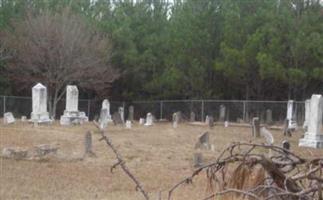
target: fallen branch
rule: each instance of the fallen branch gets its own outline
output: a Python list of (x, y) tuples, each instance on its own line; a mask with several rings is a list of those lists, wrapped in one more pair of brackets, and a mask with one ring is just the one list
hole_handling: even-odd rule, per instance
[[(176, 184), (169, 189), (168, 200), (170, 200), (174, 191), (180, 186), (187, 183), (192, 183), (195, 177), (199, 175), (202, 171), (206, 171), (208, 184), (217, 180), (219, 176), (223, 175), (223, 170), (231, 166), (233, 173), (230, 173), (231, 177), (223, 180), (220, 186), (221, 190), (216, 191), (202, 200), (211, 199), (217, 196), (232, 194), (233, 195), (242, 195), (249, 199), (298, 199), (313, 199), (322, 200), (322, 193), (323, 179), (322, 175), (323, 163), (323, 158), (309, 159), (305, 159), (288, 150), (278, 146), (261, 144), (245, 143), (232, 143), (220, 153), (219, 157), (215, 161), (196, 170), (189, 176)], [(245, 186), (254, 171), (258, 169), (265, 173), (253, 174), (256, 176), (251, 185)], [(266, 156), (266, 151), (271, 153)]]
[(117, 163), (112, 166), (110, 170), (111, 172), (118, 166), (122, 167), (121, 168), (131, 180), (135, 183), (136, 187), (136, 190), (139, 190), (143, 195), (146, 200), (149, 200), (149, 197), (146, 191), (144, 190), (142, 185), (141, 184), (130, 171), (127, 167), (124, 160), (123, 159), (120, 154), (112, 143), (110, 139), (106, 136), (104, 130), (101, 129), (99, 124), (95, 121), (94, 120), (94, 125), (99, 129), (99, 133), (100, 131), (102, 137), (98, 140), (100, 141), (104, 140), (109, 147), (111, 148), (115, 155), (117, 160)]

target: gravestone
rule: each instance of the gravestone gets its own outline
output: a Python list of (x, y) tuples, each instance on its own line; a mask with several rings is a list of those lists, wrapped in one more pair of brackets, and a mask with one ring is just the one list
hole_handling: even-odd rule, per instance
[(229, 127), (229, 123), (230, 122), (226, 121), (225, 120), (224, 125), (225, 128)]
[(84, 138), (84, 148), (85, 150), (83, 158), (87, 156), (94, 157), (96, 156), (92, 149), (92, 135), (90, 131), (87, 131)]
[(36, 123), (47, 123), (51, 121), (49, 117), (49, 113), (47, 111), (47, 88), (43, 85), (41, 83), (37, 83), (32, 89), (32, 107), (31, 120), (29, 121)]
[(193, 156), (193, 167), (199, 168), (199, 167), (203, 166), (203, 158), (202, 153), (194, 153)]
[(113, 112), (112, 119), (114, 123), (114, 125), (123, 124), (123, 122), (121, 116), (119, 112), (115, 112), (114, 114)]
[(151, 113), (147, 113), (146, 119), (146, 123), (143, 125), (148, 126), (154, 125), (153, 124), (153, 115)]
[(260, 137), (260, 121), (258, 117), (254, 117), (252, 121), (252, 136), (255, 137)]
[(211, 115), (209, 118), (208, 125), (211, 129), (212, 128), (214, 127), (214, 119)]
[(195, 149), (207, 149), (207, 150), (211, 148), (209, 140), (209, 132), (206, 132), (204, 133), (198, 137), (198, 140), (196, 144), (195, 145)]
[(23, 148), (17, 147), (6, 147), (2, 149), (2, 154), (1, 156), (5, 158), (7, 158), (19, 160), (24, 159), (26, 158), (28, 154), (28, 150)]
[(173, 124), (173, 128), (177, 128), (179, 121), (179, 117), (177, 111), (175, 114), (174, 112), (172, 118)]
[(266, 111), (266, 124), (268, 125), (272, 125), (273, 122), (272, 117), (272, 110), (268, 109)]
[(129, 106), (128, 110), (129, 112), (128, 116), (128, 120), (132, 121), (130, 122), (134, 121), (134, 106), (130, 105), (132, 106)]
[(274, 143), (274, 139), (271, 132), (264, 127), (263, 126), (260, 130), (260, 134), (264, 139), (265, 137), (266, 144), (268, 145), (272, 145)]
[(306, 131), (307, 131), (309, 122), (310, 114), (310, 99), (307, 99), (305, 102), (305, 120), (303, 125), (303, 129)]
[(304, 138), (299, 139), (299, 146), (317, 148), (323, 148), (323, 133), (321, 132), (322, 128), (322, 124), (323, 106), (323, 99), (322, 95), (313, 94), (311, 98), (310, 107), (310, 114), (309, 118), (308, 129), (304, 136)]
[(225, 121), (226, 113), (226, 107), (224, 105), (220, 105), (219, 120), (219, 121), (224, 122)]
[(123, 107), (119, 107), (118, 110), (119, 113), (121, 118), (123, 124), (125, 122), (124, 115), (124, 108)]
[(79, 94), (77, 86), (73, 85), (67, 85), (66, 90), (66, 106), (63, 114), (60, 119), (60, 124), (63, 125), (78, 124), (82, 124), (87, 121), (88, 121), (88, 117), (85, 114), (85, 112), (80, 112), (78, 109), (78, 98)]
[(131, 129), (132, 125), (132, 122), (129, 120), (127, 120), (125, 124), (127, 129)]
[(146, 124), (145, 123), (145, 119), (144, 118), (140, 118), (139, 120), (139, 124), (142, 125)]
[(48, 144), (43, 144), (35, 146), (35, 151), (37, 156), (39, 157), (43, 157), (49, 155), (55, 155), (57, 153), (58, 147)]
[(106, 109), (107, 111), (107, 120), (108, 122), (112, 122), (112, 117), (110, 111), (110, 103), (108, 99), (104, 99), (102, 103), (101, 111), (102, 109)]
[(10, 124), (15, 122), (15, 119), (12, 113), (10, 112), (6, 112), (5, 114), (4, 112), (4, 117), (3, 118), (4, 124)]
[(297, 128), (297, 124), (295, 120), (296, 113), (294, 107), (294, 102), (293, 100), (289, 100), (287, 104), (287, 114), (286, 118), (288, 121), (288, 129), (295, 130)]
[(107, 127), (108, 123), (108, 110), (106, 108), (102, 108), (100, 112), (100, 116), (99, 121), (100, 129), (103, 130)]
[(195, 114), (196, 113), (192, 112), (190, 114), (190, 122), (195, 122), (196, 121), (195, 117), (196, 118)]
[(205, 118), (205, 123), (208, 124), (209, 122), (209, 116), (207, 114)]
[(25, 116), (21, 116), (21, 121), (23, 122), (27, 121), (27, 117)]

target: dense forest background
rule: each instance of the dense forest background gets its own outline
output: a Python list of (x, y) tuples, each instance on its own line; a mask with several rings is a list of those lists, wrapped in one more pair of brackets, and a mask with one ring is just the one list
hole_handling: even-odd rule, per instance
[[(0, 32), (10, 30), (13, 22), (24, 20), (29, 12), (40, 13), (46, 10), (57, 14), (67, 7), (71, 9), (73, 13), (82, 16), (85, 22), (94, 26), (101, 32), (107, 34), (112, 44), (110, 59), (111, 65), (120, 72), (119, 78), (114, 81), (107, 93), (112, 100), (188, 99), (237, 99), (282, 100), (291, 99), (302, 100), (310, 97), (311, 93), (323, 93), (323, 3), (319, 0), (140, 0), (134, 1), (126, 0), (0, 0)], [(4, 48), (0, 62), (0, 94), (9, 95), (30, 95), (30, 90), (19, 90), (7, 74), (8, 62), (4, 53), (9, 50)], [(82, 96), (88, 98), (101, 97), (98, 93), (81, 85)], [(21, 67), (16, 73), (20, 73), (25, 69)]]

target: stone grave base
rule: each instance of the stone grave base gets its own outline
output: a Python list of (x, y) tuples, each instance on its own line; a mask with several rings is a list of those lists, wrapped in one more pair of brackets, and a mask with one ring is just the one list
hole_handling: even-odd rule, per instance
[(304, 138), (301, 138), (299, 141), (299, 146), (304, 147), (319, 148), (323, 148), (323, 135), (316, 135), (314, 136), (310, 134), (306, 133), (305, 134)]
[(68, 111), (64, 111), (64, 113), (61, 117), (60, 120), (60, 124), (63, 125), (79, 124), (83, 124), (83, 123), (88, 121), (88, 117), (85, 114), (85, 112), (73, 111), (74, 112)]
[(37, 123), (50, 123), (52, 121), (49, 117), (49, 113), (47, 112), (46, 112), (39, 114), (31, 113), (31, 117), (30, 122)]

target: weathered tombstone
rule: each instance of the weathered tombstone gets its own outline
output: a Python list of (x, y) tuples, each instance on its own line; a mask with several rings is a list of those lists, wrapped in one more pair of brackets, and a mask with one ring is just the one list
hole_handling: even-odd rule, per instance
[(94, 157), (96, 156), (92, 149), (92, 135), (90, 131), (87, 131), (84, 138), (84, 146), (85, 150), (83, 158), (87, 156)]
[(132, 106), (129, 106), (128, 110), (129, 112), (128, 116), (128, 120), (132, 121), (130, 122), (134, 121), (134, 106), (130, 105)]
[(274, 139), (271, 132), (264, 127), (263, 126), (260, 130), (260, 135), (265, 138), (266, 144), (268, 145), (272, 145), (274, 143)]
[(80, 112), (78, 109), (78, 100), (79, 92), (77, 86), (73, 85), (67, 85), (66, 90), (66, 107), (63, 114), (60, 119), (60, 124), (63, 125), (78, 124), (82, 124), (87, 121), (88, 121), (88, 117), (86, 116), (84, 112)]
[(219, 120), (220, 121), (224, 122), (225, 120), (225, 116), (226, 118), (225, 114), (226, 116), (226, 107), (224, 105), (220, 105)]
[(10, 124), (15, 122), (15, 119), (12, 113), (11, 112), (8, 112), (4, 113), (4, 119), (3, 117), (4, 124)]
[(310, 114), (308, 126), (308, 131), (305, 133), (304, 138), (299, 139), (299, 146), (317, 148), (323, 148), (323, 133), (321, 132), (322, 128), (322, 124), (323, 106), (323, 99), (322, 95), (313, 94), (311, 98), (310, 107)]
[(127, 120), (125, 124), (127, 129), (131, 129), (132, 125), (132, 122), (129, 120)]
[(195, 122), (196, 121), (195, 117), (196, 118), (195, 114), (196, 113), (192, 112), (190, 114), (190, 122)]
[(293, 105), (294, 105), (294, 101), (293, 100), (289, 100), (287, 104), (287, 114), (286, 118), (288, 121), (288, 129), (295, 130), (297, 128), (297, 124), (295, 120), (295, 111)]
[(42, 144), (35, 147), (35, 149), (36, 153), (38, 157), (43, 157), (49, 155), (55, 155), (57, 153), (58, 147), (48, 144)]
[(224, 122), (224, 126), (226, 129), (229, 125), (229, 122), (227, 121)]
[(119, 113), (121, 118), (123, 124), (125, 122), (124, 115), (124, 108), (123, 107), (119, 107), (118, 110)]
[(28, 154), (28, 150), (18, 147), (6, 147), (8, 148), (3, 148), (2, 153), (2, 157), (7, 158), (15, 159), (17, 160), (24, 159), (26, 158)]
[(21, 121), (23, 122), (27, 121), (27, 117), (25, 116), (21, 116)]
[(108, 99), (104, 99), (102, 103), (101, 111), (102, 109), (106, 109), (107, 111), (107, 118), (108, 122), (111, 122), (112, 121), (112, 117), (110, 111), (110, 103)]
[(214, 119), (211, 115), (209, 118), (208, 125), (211, 129), (212, 128), (214, 127)]
[(143, 125), (148, 126), (154, 125), (153, 124), (153, 117), (151, 113), (147, 113), (146, 119), (146, 123)]
[(177, 128), (179, 121), (179, 117), (177, 111), (175, 114), (174, 112), (172, 118), (173, 124), (173, 128)]
[(266, 111), (266, 123), (267, 125), (271, 125), (273, 123), (272, 116), (272, 110), (268, 109)]
[(203, 158), (202, 153), (194, 153), (193, 158), (193, 167), (196, 167), (197, 168), (202, 166), (203, 164)]
[(99, 121), (100, 129), (103, 130), (107, 127), (108, 123), (108, 110), (106, 108), (102, 108), (100, 112), (100, 116)]
[(31, 120), (29, 121), (36, 123), (47, 123), (51, 121), (49, 117), (49, 113), (47, 111), (47, 88), (43, 85), (41, 83), (37, 83), (32, 89), (32, 107)]
[(146, 124), (145, 123), (145, 119), (144, 118), (140, 118), (139, 120), (139, 124), (142, 125)]
[(209, 116), (207, 114), (205, 118), (205, 123), (208, 124), (209, 122)]
[(309, 122), (310, 114), (310, 99), (307, 99), (305, 102), (305, 120), (303, 125), (303, 129), (306, 131), (307, 131)]
[(123, 124), (123, 122), (121, 116), (119, 112), (115, 112), (114, 114), (113, 112), (112, 119), (115, 125), (122, 124)]
[(258, 117), (254, 117), (252, 121), (252, 136), (255, 137), (260, 137), (260, 121)]
[(195, 149), (208, 149), (206, 150), (210, 149), (211, 145), (210, 147), (209, 137), (210, 137), (208, 132), (206, 132), (204, 133), (198, 137), (198, 141), (197, 142), (195, 145)]

